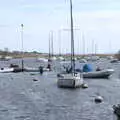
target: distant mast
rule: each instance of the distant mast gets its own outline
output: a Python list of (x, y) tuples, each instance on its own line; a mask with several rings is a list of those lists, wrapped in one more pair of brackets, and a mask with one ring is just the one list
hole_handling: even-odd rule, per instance
[(53, 51), (54, 53), (53, 46), (53, 31), (51, 31), (51, 38), (50, 36), (51, 42), (51, 56), (53, 57), (54, 56)]
[(94, 40), (92, 40), (92, 57), (94, 54)]
[(61, 30), (58, 31), (58, 35), (59, 39), (58, 37), (59, 43), (58, 41), (59, 46), (58, 44), (59, 48), (59, 56), (61, 56)]
[(86, 48), (85, 44), (85, 41), (84, 34), (82, 34), (83, 47), (83, 55), (84, 57), (86, 53), (85, 46)]
[(74, 73), (75, 73), (75, 65), (74, 52), (74, 36), (73, 25), (73, 21), (72, 8), (72, 0), (70, 0), (70, 11), (71, 25), (71, 67)]
[(95, 45), (95, 55), (97, 55), (97, 42)]
[(49, 59), (48, 59), (50, 62), (51, 58), (51, 45), (50, 36), (50, 32), (49, 34)]
[(51, 57), (53, 57), (53, 31), (50, 31), (49, 34), (49, 61), (51, 61)]
[(22, 72), (24, 68), (24, 59), (23, 61), (24, 56), (23, 45), (23, 30), (24, 26), (25, 25), (21, 24), (21, 41), (22, 47), (21, 45), (22, 49), (21, 47), (22, 51), (22, 64), (21, 62), (22, 66)]

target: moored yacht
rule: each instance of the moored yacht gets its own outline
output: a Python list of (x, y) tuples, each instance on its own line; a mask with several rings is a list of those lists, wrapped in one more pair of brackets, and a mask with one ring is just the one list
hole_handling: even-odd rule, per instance
[(60, 74), (58, 77), (57, 85), (60, 87), (69, 87), (74, 88), (79, 87), (83, 85), (83, 78), (81, 74), (82, 73), (75, 73), (75, 64), (74, 49), (74, 37), (73, 28), (73, 24), (72, 9), (72, 0), (70, 0), (70, 9), (71, 23), (71, 73), (69, 74)]

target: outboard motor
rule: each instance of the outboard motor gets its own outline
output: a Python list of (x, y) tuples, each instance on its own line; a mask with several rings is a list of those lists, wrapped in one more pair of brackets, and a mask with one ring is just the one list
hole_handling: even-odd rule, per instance
[(40, 65), (39, 69), (41, 76), (43, 73), (43, 67), (41, 66)]
[(51, 71), (51, 66), (52, 65), (48, 64), (47, 68)]

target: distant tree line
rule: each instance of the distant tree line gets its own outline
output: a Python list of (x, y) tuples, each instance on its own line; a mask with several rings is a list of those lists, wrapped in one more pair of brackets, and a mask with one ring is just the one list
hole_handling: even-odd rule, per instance
[(0, 50), (0, 56), (3, 58), (6, 56), (21, 57), (24, 53), (24, 56), (38, 56), (42, 54), (45, 54), (37, 51), (32, 51), (30, 52), (26, 51), (22, 52), (24, 51), (18, 51), (14, 50), (16, 51), (11, 51), (7, 48), (4, 48), (4, 50)]

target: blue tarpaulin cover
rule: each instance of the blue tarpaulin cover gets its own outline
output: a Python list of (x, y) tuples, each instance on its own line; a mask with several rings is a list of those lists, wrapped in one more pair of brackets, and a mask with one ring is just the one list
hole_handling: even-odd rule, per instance
[(83, 67), (83, 72), (89, 72), (93, 71), (92, 65), (90, 64), (85, 64)]

